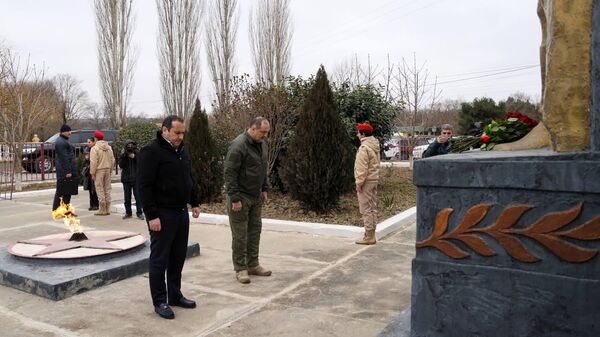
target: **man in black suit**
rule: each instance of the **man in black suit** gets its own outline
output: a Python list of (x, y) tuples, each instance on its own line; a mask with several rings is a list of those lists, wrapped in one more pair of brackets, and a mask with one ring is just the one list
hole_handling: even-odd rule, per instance
[(60, 135), (55, 143), (55, 164), (56, 170), (57, 186), (52, 208), (53, 211), (59, 207), (61, 198), (65, 204), (70, 203), (72, 193), (73, 194), (77, 194), (77, 185), (69, 181), (77, 176), (77, 168), (74, 153), (74, 148), (68, 141), (71, 134), (71, 129), (69, 125), (63, 124), (60, 129)]
[[(181, 274), (186, 256), (189, 231), (189, 215), (186, 204), (192, 205), (192, 216), (196, 219), (199, 215), (199, 200), (196, 185), (192, 178), (191, 161), (183, 142), (185, 127), (184, 120), (176, 115), (165, 118), (155, 140), (140, 150), (137, 182), (144, 211), (148, 224), (151, 242), (149, 264), (149, 277), (150, 289), (155, 312), (164, 318), (173, 319), (175, 315), (170, 306), (177, 306), (185, 308), (195, 308), (197, 303), (184, 297), (181, 291)], [(165, 286), (165, 270), (167, 275), (167, 286)]]

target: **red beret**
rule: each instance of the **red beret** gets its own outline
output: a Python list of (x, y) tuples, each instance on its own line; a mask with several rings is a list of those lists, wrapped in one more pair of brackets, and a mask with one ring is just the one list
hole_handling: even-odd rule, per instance
[(374, 132), (374, 128), (369, 124), (363, 123), (361, 124), (357, 124), (356, 127), (359, 131), (367, 131), (372, 133)]
[(99, 131), (95, 131), (94, 133), (94, 137), (100, 140), (102, 140), (104, 138), (104, 134), (103, 133)]

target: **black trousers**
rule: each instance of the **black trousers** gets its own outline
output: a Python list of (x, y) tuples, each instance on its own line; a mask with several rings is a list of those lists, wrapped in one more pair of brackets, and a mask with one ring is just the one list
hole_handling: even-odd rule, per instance
[(137, 186), (136, 182), (123, 182), (124, 194), (124, 203), (127, 215), (132, 215), (131, 199), (132, 191), (136, 202), (136, 214), (139, 215), (143, 212)]
[(63, 203), (67, 204), (70, 203), (71, 197), (71, 195), (60, 195), (58, 189), (55, 194), (55, 195), (52, 208), (53, 211), (57, 209), (60, 205), (60, 199), (62, 196)]
[(96, 192), (95, 187), (93, 187), (88, 189), (89, 194), (89, 198), (90, 202), (89, 201), (90, 207), (91, 208), (98, 208), (99, 206), (99, 202), (98, 197)]
[[(149, 261), (149, 281), (152, 300), (155, 307), (161, 303), (167, 303), (167, 300), (174, 301), (178, 300), (183, 296), (181, 292), (181, 275), (186, 256), (189, 231), (189, 214), (186, 207), (180, 208), (159, 208), (159, 217), (161, 224), (161, 231), (150, 231), (151, 249)], [(165, 271), (166, 273), (166, 287), (165, 284)]]

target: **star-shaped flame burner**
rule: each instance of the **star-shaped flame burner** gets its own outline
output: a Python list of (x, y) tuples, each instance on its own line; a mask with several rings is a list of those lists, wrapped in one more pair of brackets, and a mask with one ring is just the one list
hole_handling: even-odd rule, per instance
[[(36, 258), (76, 258), (99, 255), (117, 252), (133, 248), (142, 244), (146, 241), (145, 237), (138, 233), (118, 231), (90, 231), (85, 233), (88, 238), (87, 240), (78, 241), (68, 240), (72, 237), (70, 233), (52, 235), (26, 240), (21, 240), (9, 247), (11, 254), (20, 256)], [(83, 252), (79, 249), (88, 249)], [(44, 248), (40, 248), (40, 246), (47, 246)], [(53, 256), (51, 254), (59, 254)], [(118, 241), (125, 240), (122, 242)]]

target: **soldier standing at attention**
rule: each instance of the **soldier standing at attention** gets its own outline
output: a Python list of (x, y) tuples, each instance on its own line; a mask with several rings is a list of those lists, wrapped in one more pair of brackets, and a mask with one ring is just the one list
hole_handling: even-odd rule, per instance
[(361, 144), (356, 154), (354, 174), (360, 212), (362, 216), (365, 230), (364, 237), (354, 242), (357, 244), (370, 245), (376, 243), (375, 233), (377, 218), (377, 189), (379, 178), (380, 149), (378, 140), (372, 136), (374, 130), (372, 126), (368, 124), (357, 124), (357, 136), (360, 140)]
[(104, 141), (104, 134), (98, 130), (94, 132), (95, 143), (90, 152), (90, 174), (95, 184), (96, 191), (99, 201), (99, 210), (93, 215), (102, 215), (100, 216), (110, 215), (111, 195), (112, 188), (111, 185), (111, 180), (112, 170), (115, 164), (115, 159), (111, 145), (106, 141)]
[(265, 140), (270, 130), (270, 123), (266, 118), (256, 117), (252, 121), (248, 129), (233, 140), (226, 157), (224, 172), (225, 183), (227, 195), (227, 206), (230, 225), (232, 233), (232, 256), (234, 269), (236, 273), (236, 279), (241, 283), (250, 283), (249, 275), (270, 276), (272, 271), (263, 268), (259, 263), (259, 247), (262, 224), (261, 213), (263, 203), (268, 202), (267, 181), (268, 150)]

